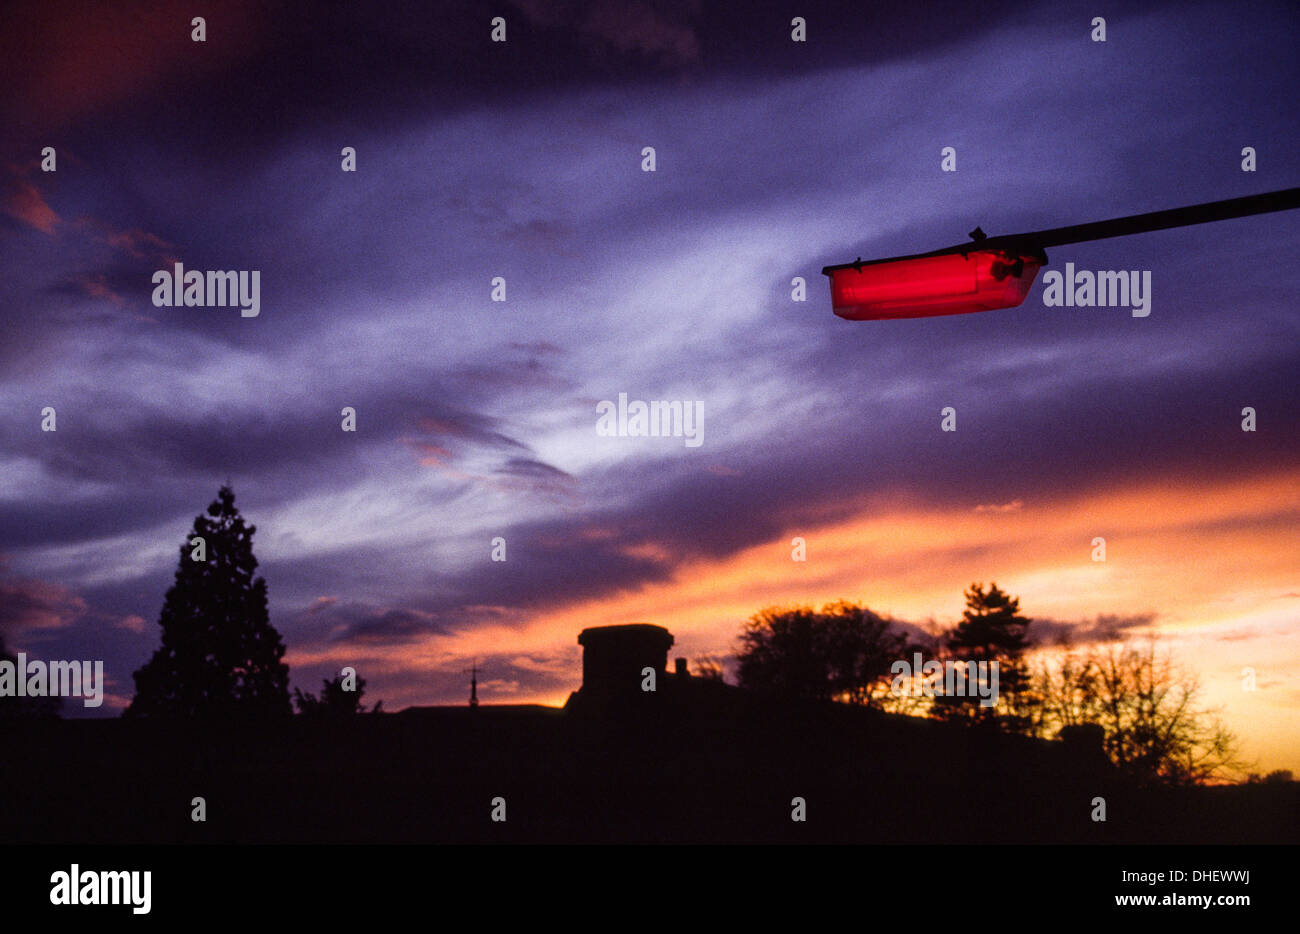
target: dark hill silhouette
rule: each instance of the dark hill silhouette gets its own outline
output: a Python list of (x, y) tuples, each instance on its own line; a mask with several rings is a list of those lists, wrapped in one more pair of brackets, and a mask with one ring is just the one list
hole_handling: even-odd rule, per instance
[[(1119, 843), (1296, 842), (1300, 784), (1292, 782), (1218, 788), (1143, 788), (1127, 785), (1099, 751), (1095, 730), (1073, 730), (1065, 741), (1048, 741), (825, 702), (784, 703), (725, 684), (666, 670), (668, 631), (653, 627), (632, 631), (631, 645), (605, 626), (584, 632), (586, 646), (602, 645), (565, 709), (530, 706), (433, 707), (335, 719), (294, 717), (249, 724), (196, 725), (167, 720), (61, 721), (15, 725), (5, 746), (10, 767), (0, 772), (0, 840), (7, 842), (552, 842)], [(205, 797), (207, 822), (191, 822), (191, 799)], [(1107, 822), (1090, 819), (1097, 796), (1106, 798)], [(655, 692), (640, 691), (645, 666), (655, 670)], [(791, 821), (795, 797), (805, 799), (806, 822)], [(493, 798), (504, 798), (506, 821), (492, 822)]]

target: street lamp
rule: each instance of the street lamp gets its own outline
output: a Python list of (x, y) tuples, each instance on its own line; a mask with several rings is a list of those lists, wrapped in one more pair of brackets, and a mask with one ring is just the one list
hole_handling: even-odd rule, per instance
[(1040, 270), (1047, 262), (1045, 248), (1300, 207), (1300, 187), (1263, 194), (1027, 233), (989, 237), (978, 227), (970, 233), (970, 242), (922, 254), (825, 266), (821, 272), (830, 278), (833, 313), (849, 320), (880, 320), (948, 315), (1015, 307), (1022, 303)]

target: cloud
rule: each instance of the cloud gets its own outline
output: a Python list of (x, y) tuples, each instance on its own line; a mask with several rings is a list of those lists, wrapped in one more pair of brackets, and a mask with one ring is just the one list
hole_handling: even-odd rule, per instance
[(637, 52), (660, 58), (669, 65), (683, 65), (697, 61), (700, 55), (699, 42), (692, 27), (672, 21), (657, 11), (648, 3), (637, 0), (598, 0), (589, 6), (581, 21), (584, 32), (605, 42), (621, 52)]
[(45, 581), (6, 575), (0, 579), (0, 633), (10, 645), (35, 631), (65, 629), (77, 623), (87, 612), (87, 601), (62, 586)]
[(567, 674), (571, 669), (573, 661), (572, 653), (566, 653), (558, 656), (538, 655), (517, 655), (506, 660), (505, 664), (515, 670), (545, 674)]
[(548, 0), (514, 0), (514, 5), (521, 10), (532, 23), (551, 28), (574, 28), (597, 48), (643, 55), (669, 66), (676, 67), (696, 62), (700, 56), (700, 44), (693, 26), (674, 20), (685, 10), (690, 16), (699, 15), (698, 3), (680, 4), (670, 13), (659, 4), (634, 0), (586, 0), (576, 3), (555, 3)]
[(478, 685), (480, 690), (484, 695), (499, 694), (515, 694), (519, 692), (521, 683), (517, 680), (491, 679), (490, 680), (480, 681)]
[(419, 429), (429, 435), (449, 441), (461, 441), (494, 448), (511, 449), (527, 451), (526, 445), (495, 430), (496, 420), (489, 417), (467, 412), (415, 415), (414, 419)]
[(320, 597), (292, 617), (287, 630), (295, 633), (304, 645), (324, 646), (328, 644), (371, 646), (399, 645), (418, 641), (432, 635), (443, 635), (447, 631), (435, 614), (411, 608), (374, 606), (358, 602), (342, 602), (332, 597)]
[(118, 625), (122, 628), (135, 633), (143, 633), (148, 622), (141, 616), (135, 614), (131, 614), (122, 618)]
[(570, 226), (562, 222), (536, 218), (527, 222), (516, 224), (503, 233), (503, 239), (529, 250), (558, 253), (565, 252), (564, 243), (575, 233)]
[(86, 232), (91, 237), (132, 259), (145, 262), (131, 267), (132, 274), (139, 280), (141, 271), (145, 272), (142, 281), (148, 284), (153, 271), (159, 268), (170, 268), (178, 259), (179, 247), (154, 234), (136, 227), (121, 229), (102, 219), (91, 217), (81, 217), (76, 220), (76, 227)]
[(46, 201), (37, 187), (29, 181), (19, 178), (13, 178), (7, 183), (3, 201), (3, 208), (10, 216), (35, 229), (48, 235), (53, 235), (55, 226), (59, 221), (59, 217)]
[(549, 464), (530, 458), (515, 457), (507, 460), (495, 473), (499, 476), (506, 477), (515, 482), (516, 488), (525, 489), (535, 492), (557, 495), (567, 495), (573, 492), (576, 482), (573, 476)]
[[(0, 549), (22, 552), (24, 572), (73, 585), (108, 625), (86, 618), (61, 630), (88, 644), (110, 635), (125, 666), (154, 639), (118, 621), (155, 618), (184, 530), (229, 472), (261, 527), (257, 549), (291, 647), (381, 655), (420, 697), (429, 660), (402, 654), (445, 633), (522, 630), (537, 613), (640, 593), (791, 534), (909, 501), (956, 518), (1042, 511), (1046, 528), (1061, 497), (1157, 475), (1198, 483), (1300, 464), (1300, 436), (1280, 429), (1295, 399), (1294, 282), (1281, 271), (1296, 243), (1285, 216), (1238, 222), (1228, 240), (1191, 230), (1071, 249), (1079, 268), (1152, 268), (1159, 273), (1153, 316), (1140, 322), (1108, 309), (1044, 310), (1034, 292), (1021, 309), (948, 319), (851, 324), (832, 317), (817, 271), (822, 263), (947, 245), (976, 223), (1003, 233), (1229, 196), (1220, 179), (1155, 172), (1128, 154), (1173, 150), (1230, 120), (1272, 128), (1269, 89), (1286, 90), (1282, 35), (1186, 28), (1153, 79), (1137, 59), (1097, 74), (1094, 50), (1069, 38), (1067, 11), (1026, 6), (993, 19), (972, 6), (935, 19), (901, 6), (863, 16), (849, 3), (809, 12), (810, 45), (789, 43), (789, 16), (747, 4), (523, 3), (492, 69), (481, 69), (487, 23), (479, 4), (440, 5), (435, 30), (402, 0), (379, 10), (256, 8), (266, 30), (213, 29), (202, 69), (175, 8), (127, 25), (54, 3), (33, 30), (0, 31), (9, 62), (46, 60), (0, 104), (31, 116), (8, 123), (93, 155), (47, 190), (10, 227), (58, 234), (15, 236), (0, 259), (0, 405), (19, 415), (0, 423), (7, 493), (0, 501)], [(587, 398), (605, 398), (610, 385), (705, 401), (710, 425), (702, 451), (598, 443)], [(149, 272), (174, 249), (190, 268), (262, 268), (265, 312), (252, 322), (202, 309), (172, 309), (145, 323), (116, 312), (148, 303)], [(531, 696), (571, 678), (575, 659), (558, 660), (550, 683), (503, 651), (497, 678)], [(1056, 606), (1036, 629), (1099, 639), (1106, 626)], [(933, 140), (950, 132), (966, 161), (939, 193)], [(48, 397), (59, 406), (59, 433), (43, 437), (26, 414)], [(1243, 62), (1208, 93), (1195, 79), (1206, 59)], [(1006, 123), (1035, 73), (1060, 79), (1032, 88), (1034, 123)], [(1227, 399), (1257, 406), (1263, 430), (1245, 439)], [(1131, 42), (1165, 35), (1169, 17), (1133, 16)], [(196, 107), (158, 122), (156, 103), (179, 87)], [(650, 141), (660, 147), (661, 172), (640, 174), (635, 154)], [(942, 560), (981, 560), (984, 546), (948, 541)], [(362, 172), (338, 172), (341, 143), (358, 145)], [(508, 275), (510, 303), (489, 305), (487, 283)], [(938, 410), (956, 404), (961, 431), (939, 433)], [(358, 407), (360, 431), (339, 432), (340, 405)], [(493, 534), (509, 539), (510, 562), (487, 560)], [(789, 301), (791, 276), (808, 278), (809, 302)], [(1284, 175), (1300, 158), (1279, 144), (1274, 169)], [(255, 54), (268, 34), (285, 55)], [(1230, 280), (1204, 271), (1236, 262)], [(40, 150), (20, 139), (18, 162)]]
[(1117, 614), (1098, 614), (1093, 620), (1063, 621), (1047, 618), (1034, 618), (1028, 629), (1028, 637), (1032, 643), (1042, 646), (1061, 644), (1083, 645), (1112, 642), (1126, 638), (1131, 631), (1146, 629), (1155, 623), (1157, 615), (1154, 611), (1127, 615)]
[(77, 283), (87, 296), (94, 299), (103, 299), (119, 307), (125, 305), (125, 299), (110, 287), (102, 274), (81, 277)]
[(162, 251), (175, 251), (176, 247), (159, 237), (137, 228), (127, 230), (108, 230), (105, 235), (105, 239), (108, 244), (127, 253), (133, 257), (141, 259), (170, 259), (170, 254)]
[(431, 635), (443, 634), (446, 630), (429, 615), (411, 610), (393, 609), (363, 616), (348, 626), (347, 630), (335, 637), (332, 641), (346, 643), (377, 644), (405, 643), (418, 640)]

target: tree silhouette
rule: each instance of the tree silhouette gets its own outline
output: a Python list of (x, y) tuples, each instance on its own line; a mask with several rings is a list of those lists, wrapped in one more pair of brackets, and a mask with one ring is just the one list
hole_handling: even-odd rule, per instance
[(1044, 728), (1094, 722), (1104, 730), (1104, 748), (1112, 763), (1138, 780), (1190, 785), (1228, 777), (1241, 768), (1235, 737), (1227, 730), (1214, 711), (1198, 706), (1200, 687), (1196, 679), (1179, 668), (1168, 653), (1158, 652), (1154, 638), (1141, 646), (1111, 644), (1102, 648), (1094, 647), (1081, 655), (1071, 650), (1040, 671), (1039, 681), (1044, 703)]
[(1294, 776), (1291, 770), (1280, 769), (1271, 771), (1265, 775), (1261, 775), (1253, 772), (1248, 774), (1247, 781), (1248, 784), (1285, 784), (1295, 781)]
[(254, 575), (257, 565), (250, 542), (257, 527), (246, 524), (235, 507), (233, 490), (224, 485), (205, 514), (196, 517), (192, 531), (181, 548), (180, 563), (161, 612), (162, 644), (147, 663), (135, 673), (136, 693), (125, 715), (205, 717), (240, 715), (289, 715), (288, 667), (282, 660), (285, 650), (279, 634), (269, 623), (265, 580)]
[(368, 712), (361, 703), (366, 683), (360, 676), (356, 676), (355, 689), (349, 691), (345, 686), (345, 680), (341, 674), (331, 679), (324, 679), (320, 697), (294, 689), (294, 701), (299, 713), (305, 716), (324, 719), (343, 718), (362, 713), (377, 713), (381, 711), (382, 701), (378, 702)]
[[(1031, 620), (1021, 616), (1019, 599), (1011, 597), (992, 583), (986, 591), (981, 583), (975, 583), (965, 592), (966, 604), (962, 621), (944, 637), (948, 660), (969, 663), (996, 662), (998, 667), (998, 702), (993, 706), (984, 706), (976, 692), (968, 690), (965, 695), (943, 694), (935, 696), (932, 714), (941, 719), (992, 722), (1012, 731), (1026, 731), (1031, 723), (1025, 711), (1032, 699), (1029, 694), (1029, 679), (1023, 656), (1028, 644), (1026, 633)], [(974, 669), (968, 669), (968, 677), (973, 676)]]
[(841, 601), (814, 611), (811, 607), (765, 608), (745, 622), (738, 658), (738, 679), (741, 687), (804, 700), (843, 700), (870, 708), (888, 689), (891, 662), (910, 651), (908, 635), (893, 628), (892, 621), (856, 604)]

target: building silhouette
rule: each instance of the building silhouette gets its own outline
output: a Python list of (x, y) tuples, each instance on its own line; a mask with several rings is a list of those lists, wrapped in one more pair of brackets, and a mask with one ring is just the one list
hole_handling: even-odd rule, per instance
[[(294, 716), (259, 723), (126, 720), (60, 721), (55, 731), (36, 721), (14, 725), (5, 749), (27, 767), (0, 771), (0, 799), (23, 803), (0, 811), (0, 842), (548, 842), (911, 843), (1294, 842), (1297, 786), (1285, 785), (1214, 789), (1145, 789), (1124, 781), (1104, 756), (1101, 728), (1082, 724), (1049, 741), (838, 703), (781, 698), (691, 674), (683, 658), (668, 664), (674, 638), (665, 627), (640, 623), (582, 630), (583, 681), (563, 708), (534, 705), (449, 705), (327, 720)], [(220, 822), (193, 823), (184, 809), (160, 807), (159, 802), (188, 802), (197, 786), (222, 807)], [(489, 804), (497, 795), (509, 802), (509, 821), (493, 821)], [(1100, 823), (1090, 816), (1099, 796), (1112, 818)], [(794, 798), (807, 803), (807, 821), (791, 817)], [(655, 690), (644, 690), (650, 669)]]

